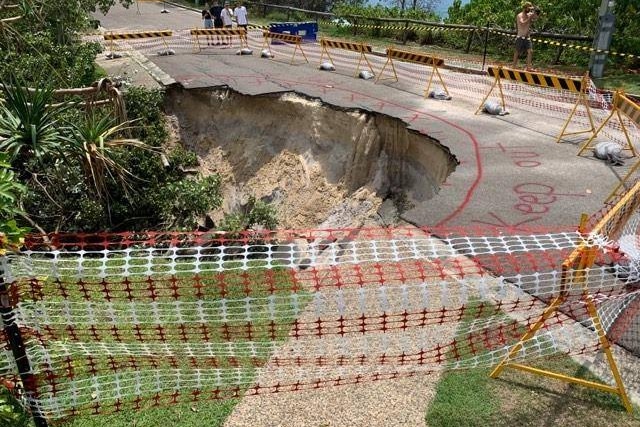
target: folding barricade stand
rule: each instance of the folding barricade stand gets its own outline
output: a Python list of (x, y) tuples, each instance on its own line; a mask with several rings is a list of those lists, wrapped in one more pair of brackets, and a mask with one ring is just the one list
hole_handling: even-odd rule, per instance
[[(577, 100), (571, 112), (567, 118), (557, 139), (556, 142), (560, 142), (564, 136), (595, 132), (595, 126), (589, 103), (587, 90), (589, 86), (589, 78), (587, 73), (580, 79), (561, 76), (550, 74), (526, 71), (513, 69), (501, 66), (497, 67), (491, 66), (488, 69), (488, 75), (494, 77), (494, 82), (489, 91), (480, 104), (475, 114), (479, 113), (497, 85), (499, 89), (502, 108), (506, 110), (506, 106), (501, 81), (502, 79), (520, 82), (525, 84), (568, 91), (577, 94)], [(579, 105), (583, 105), (586, 110), (590, 125), (590, 129), (571, 132), (565, 132), (568, 126), (576, 112)]]
[[(623, 91), (618, 90), (614, 94), (611, 111), (607, 117), (595, 132), (593, 136), (585, 143), (578, 153), (579, 157), (585, 151), (592, 147), (591, 145), (600, 132), (613, 117), (615, 115), (617, 116), (620, 126), (625, 136), (626, 144), (623, 149), (631, 151), (633, 157), (637, 157), (638, 154), (632, 142), (629, 132), (625, 123), (623, 115), (630, 121), (640, 128), (640, 106), (627, 97)], [(611, 200), (618, 191), (625, 183), (637, 170), (640, 166), (640, 160), (638, 160), (622, 179), (620, 183), (615, 187), (611, 194), (607, 197), (606, 201)]]
[[(588, 95), (589, 79), (589, 75), (587, 71), (584, 75), (581, 80), (559, 77), (558, 80), (562, 88), (578, 94), (576, 102), (561, 131), (556, 142), (559, 143), (564, 136), (575, 135), (586, 133), (591, 133), (592, 136), (595, 131), (595, 123), (591, 112)], [(565, 132), (571, 120), (575, 114), (579, 105), (583, 105), (587, 113), (590, 125), (589, 129), (579, 131)]]
[(110, 41), (109, 48), (112, 55), (114, 52), (115, 44), (115, 40), (139, 39), (148, 38), (155, 38), (160, 37), (165, 49), (169, 50), (166, 40), (166, 37), (172, 37), (172, 30), (161, 30), (159, 31), (128, 32), (116, 33), (112, 31), (104, 34), (102, 38), (106, 41)]
[(243, 28), (225, 29), (207, 29), (197, 28), (189, 31), (192, 37), (193, 53), (199, 53), (202, 49), (200, 45), (200, 41), (199, 36), (205, 36), (209, 37), (216, 36), (226, 36), (230, 37), (234, 36), (238, 36), (240, 45), (240, 48), (248, 47), (247, 35), (247, 31)]
[[(587, 242), (582, 244), (572, 252), (562, 265), (560, 288), (558, 295), (543, 312), (535, 323), (531, 325), (516, 344), (512, 346), (507, 355), (491, 372), (490, 377), (497, 378), (506, 366), (533, 374), (545, 376), (618, 395), (627, 411), (631, 413), (633, 409), (625, 390), (621, 376), (611, 350), (611, 344), (602, 325), (594, 300), (588, 289), (588, 270), (594, 265), (598, 249), (588, 237)], [(599, 382), (587, 380), (518, 363), (512, 360), (522, 349), (525, 343), (534, 337), (539, 330), (544, 327), (546, 321), (558, 313), (563, 303), (570, 298), (579, 298), (585, 305), (603, 351), (615, 382), (615, 386)], [(640, 205), (640, 180), (600, 219), (590, 232), (591, 235), (600, 235), (610, 240), (615, 239), (625, 225), (629, 218)], [(585, 233), (587, 216), (583, 214), (579, 231)]]
[(271, 55), (271, 41), (273, 39), (295, 44), (295, 47), (291, 58), (290, 65), (294, 65), (295, 55), (298, 49), (299, 49), (303, 56), (306, 64), (309, 62), (303, 50), (301, 45), (302, 41), (302, 37), (297, 35), (293, 35), (281, 33), (276, 33), (268, 31), (264, 31), (263, 34), (264, 39), (262, 49), (266, 48)]
[[(424, 92), (424, 97), (427, 97), (431, 86), (434, 75), (436, 75), (442, 86), (446, 94), (449, 96), (448, 90), (442, 78), (438, 68), (444, 64), (444, 60), (440, 58), (420, 53), (396, 49), (392, 47), (386, 48), (387, 60), (384, 65), (377, 78), (376, 83), (381, 80), (393, 80), (397, 82), (399, 79), (392, 59), (402, 60), (401, 61), (426, 65), (430, 65), (432, 68), (431, 74)], [(390, 63), (394, 77), (381, 78), (386, 68)]]
[(361, 64), (364, 60), (372, 74), (375, 74), (371, 65), (365, 53), (372, 53), (372, 47), (363, 43), (351, 42), (322, 38), (321, 37), (320, 43), (322, 48), (320, 62), (322, 65), (325, 53), (333, 65), (336, 66), (328, 50), (329, 47), (351, 51), (360, 53), (360, 54), (354, 77), (357, 77), (359, 73)]

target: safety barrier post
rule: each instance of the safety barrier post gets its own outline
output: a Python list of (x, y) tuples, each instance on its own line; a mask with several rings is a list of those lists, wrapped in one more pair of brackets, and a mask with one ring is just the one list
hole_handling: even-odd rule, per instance
[[(567, 118), (558, 137), (556, 142), (560, 142), (564, 136), (580, 134), (590, 132), (595, 132), (595, 127), (593, 118), (589, 104), (588, 95), (589, 78), (587, 72), (581, 79), (550, 74), (509, 68), (502, 66), (488, 66), (488, 76), (495, 77), (494, 82), (486, 95), (481, 102), (475, 114), (479, 113), (497, 85), (500, 90), (500, 97), (503, 110), (507, 109), (501, 83), (502, 79), (509, 80), (540, 87), (568, 91), (576, 94), (577, 99), (571, 112)], [(568, 126), (580, 105), (584, 106), (586, 110), (590, 125), (590, 129), (570, 132), (565, 132)]]
[(170, 30), (154, 30), (152, 31), (130, 32), (126, 32), (116, 33), (112, 31), (103, 35), (104, 41), (111, 41), (111, 49), (113, 55), (113, 47), (116, 40), (139, 39), (146, 38), (155, 38), (160, 37), (165, 49), (168, 50), (168, 45), (165, 37), (171, 37), (174, 31)]
[[(588, 285), (588, 271), (595, 263), (598, 247), (590, 237), (585, 236), (585, 242), (575, 249), (562, 264), (561, 286), (558, 295), (544, 311), (538, 319), (522, 336), (509, 352), (491, 372), (490, 377), (497, 378), (505, 368), (509, 367), (536, 375), (540, 375), (618, 395), (624, 407), (630, 413), (634, 412), (626, 391), (621, 376), (611, 349), (611, 344), (602, 325), (593, 297), (589, 292)], [(601, 382), (591, 381), (559, 373), (533, 367), (512, 361), (518, 354), (526, 342), (533, 338), (540, 329), (544, 326), (546, 321), (559, 311), (561, 306), (567, 299), (571, 290), (581, 290), (581, 301), (586, 305), (588, 315), (592, 322), (599, 341), (600, 347), (605, 354), (608, 365), (615, 382), (615, 386), (611, 386)], [(637, 210), (640, 205), (640, 180), (598, 221), (591, 231), (590, 235), (603, 237), (609, 240), (613, 240), (627, 222), (631, 214)], [(580, 233), (585, 234), (585, 217), (583, 216), (581, 222)], [(580, 289), (575, 289), (577, 284)]]
[(490, 89), (481, 102), (478, 108), (475, 113), (476, 116), (483, 108), (484, 104), (491, 94), (497, 85), (499, 89), (501, 104), (504, 111), (506, 107), (503, 90), (501, 82), (501, 77), (503, 68), (504, 67), (500, 66), (496, 69), (495, 67), (488, 67), (488, 74), (494, 77), (494, 81)]
[(225, 29), (208, 29), (197, 28), (190, 30), (191, 39), (193, 47), (193, 52), (196, 53), (200, 52), (202, 49), (200, 45), (199, 37), (200, 35), (213, 36), (226, 36), (230, 37), (234, 36), (238, 36), (240, 45), (241, 48), (248, 47), (247, 35), (247, 31), (243, 28)]
[(280, 40), (286, 42), (292, 43), (295, 45), (293, 53), (291, 59), (290, 64), (293, 65), (294, 63), (296, 53), (298, 49), (299, 49), (303, 56), (306, 64), (309, 62), (301, 46), (302, 36), (279, 33), (275, 33), (268, 31), (263, 31), (263, 42), (262, 49), (266, 48), (271, 55), (271, 42), (273, 39)]
[[(393, 59), (401, 60), (402, 61), (426, 65), (430, 65), (432, 69), (427, 85), (424, 92), (424, 96), (427, 97), (433, 80), (434, 75), (436, 75), (441, 83), (446, 94), (449, 95), (449, 93), (445, 83), (439, 71), (438, 67), (444, 65), (444, 60), (440, 58), (421, 53), (396, 49), (392, 47), (386, 49), (387, 56), (387, 60), (376, 79), (376, 84), (381, 80), (393, 79), (398, 82), (398, 76), (394, 64)], [(383, 75), (386, 68), (389, 64), (391, 65), (394, 77), (382, 78)]]
[(629, 120), (640, 126), (640, 107), (627, 97), (625, 95), (623, 91), (618, 90), (614, 94), (612, 105), (611, 112), (586, 143), (581, 148), (578, 153), (579, 156), (586, 150), (590, 148), (592, 143), (600, 132), (609, 121), (616, 115), (617, 117), (626, 140), (626, 146), (622, 149), (631, 151), (633, 156), (637, 158), (637, 153), (635, 148), (632, 143), (628, 130), (624, 122), (622, 115), (623, 114), (627, 116)]
[(0, 315), (2, 318), (4, 333), (15, 362), (30, 409), (36, 427), (48, 427), (47, 421), (42, 414), (37, 403), (37, 388), (35, 380), (26, 351), (24, 341), (20, 329), (16, 323), (14, 311), (16, 304), (15, 298), (9, 284), (5, 282), (6, 262), (6, 257), (2, 256), (0, 260)]
[(356, 52), (360, 54), (354, 77), (358, 76), (362, 62), (365, 61), (371, 73), (375, 75), (371, 64), (366, 56), (366, 53), (372, 53), (372, 49), (371, 45), (368, 45), (361, 42), (351, 42), (322, 38), (320, 39), (321, 51), (320, 63), (323, 62), (325, 52), (333, 65), (335, 65), (329, 53), (328, 47), (341, 49)]
[[(577, 93), (577, 100), (559, 135), (556, 142), (559, 143), (564, 136), (575, 135), (586, 133), (591, 133), (592, 135), (595, 131), (595, 123), (590, 108), (587, 90), (589, 82), (589, 75), (587, 71), (580, 82), (578, 89), (575, 84), (573, 89), (568, 89), (571, 91)], [(586, 110), (590, 125), (590, 129), (570, 132), (565, 132), (571, 120), (575, 114), (580, 104), (583, 105)]]
[[(617, 116), (619, 122), (627, 143), (625, 150), (630, 150), (633, 156), (637, 157), (637, 152), (632, 142), (629, 134), (629, 130), (625, 124), (623, 118), (623, 114), (632, 122), (636, 124), (640, 128), (640, 106), (626, 96), (623, 91), (616, 91), (613, 99), (611, 112), (596, 131), (592, 138), (588, 140), (578, 153), (580, 156), (584, 150), (589, 149), (592, 142), (608, 122), (613, 118), (614, 114)], [(611, 200), (640, 167), (640, 158), (625, 175), (608, 196), (605, 203)]]

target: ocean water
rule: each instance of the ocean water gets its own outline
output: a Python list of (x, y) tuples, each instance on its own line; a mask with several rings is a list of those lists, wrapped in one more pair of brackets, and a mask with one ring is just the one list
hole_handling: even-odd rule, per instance
[[(452, 5), (454, 0), (437, 0), (437, 4), (435, 6), (435, 12), (440, 16), (444, 18), (447, 17), (448, 8)], [(377, 0), (369, 0), (369, 3), (373, 5), (380, 3), (385, 4), (389, 3)], [(461, 0), (462, 5), (469, 3), (470, 0)]]
[[(439, 16), (443, 17), (443, 18), (447, 16), (447, 11), (449, 7), (453, 4), (453, 0), (439, 0), (438, 4), (435, 7), (435, 11)], [(461, 1), (462, 5), (468, 4), (470, 0), (463, 0)]]

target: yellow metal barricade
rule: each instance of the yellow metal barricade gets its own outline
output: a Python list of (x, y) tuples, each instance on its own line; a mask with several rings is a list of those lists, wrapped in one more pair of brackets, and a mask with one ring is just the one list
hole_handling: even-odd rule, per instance
[[(630, 135), (630, 131), (625, 124), (624, 116), (640, 129), (640, 106), (626, 96), (623, 91), (616, 91), (613, 98), (611, 112), (591, 137), (581, 148), (578, 153), (579, 156), (585, 151), (592, 148), (592, 144), (600, 132), (615, 115), (618, 120), (626, 140), (626, 145), (622, 148), (631, 152), (633, 157), (637, 157), (637, 152), (632, 142)], [(628, 180), (640, 167), (640, 160), (638, 160), (622, 179), (607, 198), (606, 201), (611, 200), (618, 192)]]
[(166, 41), (166, 37), (170, 37), (174, 34), (172, 30), (159, 30), (157, 31), (151, 31), (129, 32), (114, 32), (112, 31), (104, 34), (103, 37), (105, 41), (109, 41), (110, 51), (113, 53), (116, 47), (115, 42), (117, 40), (131, 40), (136, 39), (157, 38), (161, 38), (163, 44), (165, 49), (168, 50), (168, 46)]
[(359, 58), (354, 76), (357, 77), (360, 71), (360, 68), (363, 61), (366, 63), (371, 73), (375, 75), (375, 74), (366, 54), (371, 54), (373, 50), (371, 46), (360, 42), (353, 42), (330, 39), (325, 38), (321, 38), (320, 42), (322, 50), (321, 52), (320, 63), (323, 63), (324, 55), (326, 54), (332, 64), (336, 66), (329, 52), (328, 48), (347, 50), (359, 53)]
[(302, 41), (302, 37), (297, 35), (293, 35), (280, 33), (276, 33), (268, 31), (263, 31), (263, 49), (267, 49), (272, 56), (271, 48), (271, 44), (272, 40), (277, 40), (292, 44), (296, 45), (295, 46), (291, 59), (290, 64), (294, 64), (295, 56), (298, 48), (304, 58), (306, 64), (309, 62), (303, 50), (301, 45)]
[[(487, 74), (495, 79), (489, 91), (480, 104), (475, 114), (478, 114), (482, 109), (485, 102), (497, 86), (499, 89), (502, 108), (506, 108), (501, 80), (508, 80), (530, 85), (566, 91), (577, 94), (577, 99), (558, 136), (556, 142), (560, 142), (565, 136), (587, 133), (595, 133), (595, 126), (589, 103), (588, 95), (587, 91), (589, 86), (589, 77), (587, 72), (582, 78), (575, 78), (551, 74), (527, 71), (498, 66), (499, 67), (490, 66)], [(576, 113), (580, 105), (584, 106), (590, 125), (589, 129), (571, 132), (567, 132), (567, 127)]]
[[(394, 81), (398, 81), (398, 77), (393, 60), (393, 59), (430, 66), (433, 68), (423, 96), (427, 97), (434, 75), (438, 78), (446, 94), (449, 95), (449, 93), (445, 83), (439, 71), (439, 67), (444, 65), (444, 60), (440, 58), (422, 53), (414, 52), (406, 50), (401, 50), (390, 47), (386, 50), (387, 56), (387, 60), (384, 65), (377, 78), (376, 83), (381, 80), (393, 79)], [(393, 77), (383, 78), (382, 77), (385, 70), (388, 65), (390, 65), (393, 72)]]
[(240, 48), (248, 47), (247, 32), (245, 28), (221, 29), (206, 29), (198, 28), (190, 31), (194, 54), (201, 51), (200, 41), (199, 36), (205, 36), (209, 38), (213, 36), (221, 36), (230, 38), (235, 36), (239, 37)]
[[(640, 180), (614, 204), (589, 231), (589, 235), (585, 237), (585, 242), (573, 251), (563, 263), (560, 287), (558, 295), (543, 312), (535, 323), (531, 325), (516, 344), (512, 346), (507, 355), (494, 369), (489, 376), (496, 379), (504, 369), (508, 367), (534, 374), (545, 376), (611, 393), (618, 395), (627, 411), (632, 413), (633, 409), (625, 389), (621, 376), (611, 349), (611, 344), (602, 325), (600, 317), (597, 311), (593, 295), (588, 288), (588, 270), (594, 265), (599, 248), (590, 236), (597, 236), (608, 241), (617, 241), (629, 219), (640, 207)], [(605, 355), (615, 383), (613, 386), (604, 383), (582, 379), (559, 373), (529, 366), (514, 361), (526, 342), (532, 339), (545, 326), (545, 322), (556, 315), (562, 306), (570, 298), (577, 298), (584, 304), (598, 338), (600, 346)], [(581, 222), (580, 232), (585, 233), (587, 215), (583, 215)]]

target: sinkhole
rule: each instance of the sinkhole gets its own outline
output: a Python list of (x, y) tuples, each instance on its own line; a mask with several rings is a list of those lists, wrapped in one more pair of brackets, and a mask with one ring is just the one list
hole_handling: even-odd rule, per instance
[(228, 89), (187, 89), (175, 87), (167, 90), (166, 108), (176, 140), (198, 155), (201, 172), (206, 175), (216, 173), (222, 177), (224, 204), (220, 212), (213, 212), (208, 220), (215, 224), (226, 213), (242, 207), (251, 196), (269, 203), (277, 210), (280, 227), (289, 229), (359, 227), (369, 225), (392, 225), (398, 222), (403, 211), (421, 203), (427, 203), (438, 191), (441, 185), (454, 170), (458, 162), (449, 149), (434, 138), (409, 129), (403, 121), (383, 114), (355, 109), (338, 107), (293, 92), (254, 96), (244, 95)]

